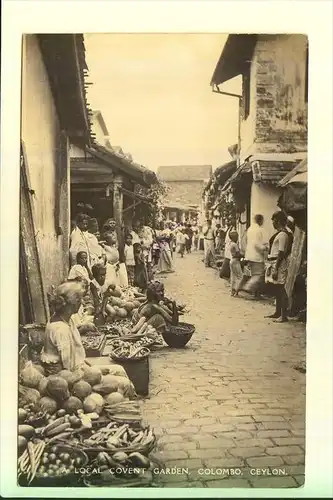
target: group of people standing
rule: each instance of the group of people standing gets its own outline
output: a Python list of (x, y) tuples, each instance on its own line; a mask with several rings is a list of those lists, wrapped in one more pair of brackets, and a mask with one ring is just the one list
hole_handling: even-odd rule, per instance
[[(255, 215), (252, 223), (246, 232), (244, 246), (246, 251), (243, 252), (239, 243), (239, 236), (236, 230), (236, 222), (233, 218), (229, 220), (229, 226), (224, 235), (224, 259), (220, 271), (220, 277), (230, 280), (231, 296), (237, 296), (242, 291), (253, 295), (258, 298), (261, 296), (264, 284), (271, 286), (275, 300), (275, 310), (273, 314), (268, 316), (279, 322), (287, 322), (289, 305), (285, 287), (288, 271), (288, 260), (291, 252), (293, 240), (294, 222), (293, 218), (287, 215), (282, 211), (276, 211), (272, 216), (272, 224), (275, 231), (272, 237), (268, 240), (263, 229), (264, 217), (260, 214)], [(216, 240), (216, 229), (213, 231), (211, 221), (207, 221), (206, 226), (203, 232), (205, 240), (205, 264), (208, 268), (215, 262)], [(218, 244), (223, 244), (221, 238)]]

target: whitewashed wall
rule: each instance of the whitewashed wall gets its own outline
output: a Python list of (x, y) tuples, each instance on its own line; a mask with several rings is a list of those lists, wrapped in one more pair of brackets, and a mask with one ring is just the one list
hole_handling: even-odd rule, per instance
[[(26, 35), (23, 42), (22, 95), (22, 140), (24, 141), (27, 158), (27, 164), (31, 187), (36, 193), (32, 196), (35, 219), (36, 240), (40, 258), (41, 269), (46, 291), (52, 284), (57, 285), (67, 276), (68, 268), (68, 255), (63, 252), (67, 246), (69, 234), (69, 217), (68, 202), (69, 192), (62, 190), (61, 209), (62, 214), (60, 222), (60, 226), (65, 233), (61, 236), (56, 235), (56, 228), (55, 209), (57, 192), (56, 185), (56, 177), (60, 129), (57, 114), (52, 95), (46, 70), (43, 62), (36, 35)], [(68, 170), (65, 174), (68, 185)]]

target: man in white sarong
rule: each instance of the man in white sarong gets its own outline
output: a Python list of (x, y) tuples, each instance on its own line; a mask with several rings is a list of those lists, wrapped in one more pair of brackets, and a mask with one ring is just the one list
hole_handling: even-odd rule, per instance
[(203, 229), (204, 243), (204, 259), (205, 267), (214, 267), (215, 265), (215, 248), (214, 235), (214, 231), (212, 227), (212, 221), (208, 219), (206, 225)]

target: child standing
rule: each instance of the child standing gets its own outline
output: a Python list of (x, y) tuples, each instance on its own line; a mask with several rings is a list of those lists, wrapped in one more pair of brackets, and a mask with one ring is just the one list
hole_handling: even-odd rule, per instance
[(144, 291), (147, 289), (148, 281), (148, 276), (142, 246), (138, 243), (133, 244), (134, 254), (135, 265), (134, 278), (134, 286), (138, 287), (140, 290)]
[(125, 242), (124, 251), (125, 262), (127, 273), (129, 286), (134, 286), (135, 268), (134, 248), (133, 247), (133, 239), (131, 234), (127, 234)]
[(104, 238), (106, 243), (103, 245), (106, 255), (107, 262), (106, 267), (106, 282), (108, 285), (112, 284), (116, 285), (120, 285), (119, 270), (120, 266), (119, 257), (119, 251), (118, 249), (116, 236), (113, 232), (105, 233)]
[(185, 229), (183, 228), (181, 228), (177, 234), (177, 238), (176, 243), (178, 248), (178, 252), (181, 256), (183, 259), (184, 255), (187, 241), (189, 239), (188, 235), (185, 233)]
[(231, 286), (231, 296), (238, 296), (240, 286), (243, 279), (243, 274), (240, 262), (241, 257), (240, 250), (238, 244), (238, 234), (236, 231), (232, 231), (229, 235), (230, 240), (231, 240), (229, 248), (231, 256), (230, 264), (230, 268), (231, 280), (230, 278)]
[(90, 288), (91, 296), (94, 307), (94, 321), (97, 326), (103, 324), (104, 324), (110, 310), (110, 307), (108, 303), (111, 291), (115, 288), (115, 284), (110, 284), (106, 282), (107, 269), (103, 264), (99, 263), (94, 265), (92, 269), (93, 279), (90, 284)]

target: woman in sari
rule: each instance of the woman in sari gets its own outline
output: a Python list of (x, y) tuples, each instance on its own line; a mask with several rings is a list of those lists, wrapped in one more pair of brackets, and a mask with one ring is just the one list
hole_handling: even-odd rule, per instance
[(167, 324), (177, 325), (179, 318), (176, 304), (169, 301), (164, 297), (164, 285), (158, 281), (154, 281), (149, 284), (147, 290), (147, 300), (138, 309), (133, 316), (134, 323), (137, 323), (142, 317), (146, 318), (148, 324), (154, 327), (158, 333), (162, 333), (165, 329)]
[(161, 229), (157, 234), (157, 239), (159, 243), (160, 249), (160, 253), (157, 272), (160, 273), (169, 273), (174, 272), (172, 255), (170, 246), (171, 238), (171, 231), (168, 229)]

